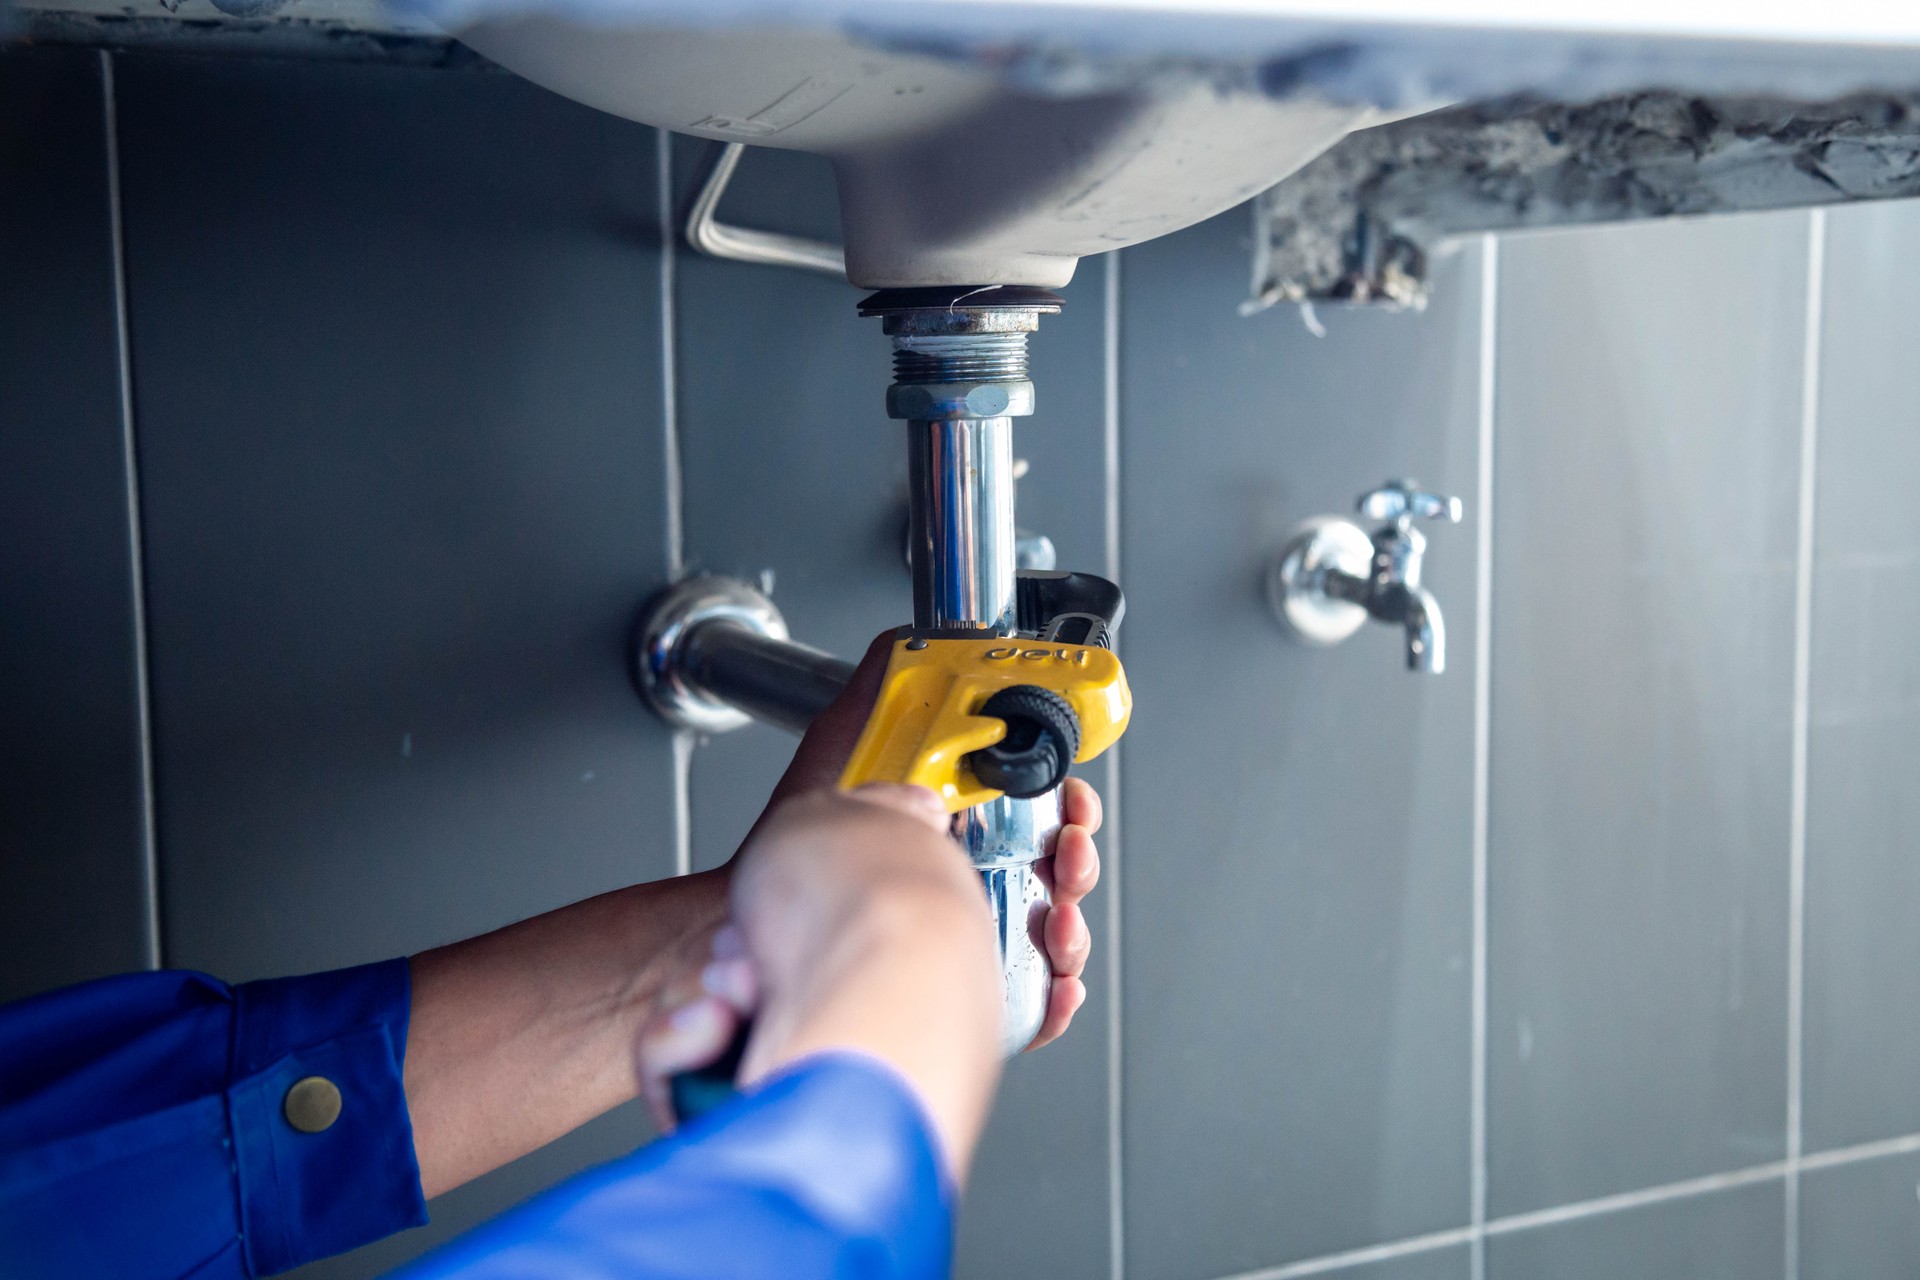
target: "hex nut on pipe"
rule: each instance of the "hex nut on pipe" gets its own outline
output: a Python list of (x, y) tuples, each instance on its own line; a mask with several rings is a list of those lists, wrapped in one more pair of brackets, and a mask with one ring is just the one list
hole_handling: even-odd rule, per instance
[(1030, 380), (1008, 382), (897, 383), (887, 388), (886, 407), (889, 418), (904, 420), (934, 420), (1028, 416), (1034, 412), (1035, 390)]

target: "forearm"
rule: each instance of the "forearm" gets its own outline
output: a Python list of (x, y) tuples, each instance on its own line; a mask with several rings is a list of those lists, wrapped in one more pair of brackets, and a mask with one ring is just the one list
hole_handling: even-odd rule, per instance
[(429, 1198), (529, 1152), (639, 1093), (638, 1036), (676, 967), (691, 962), (697, 971), (709, 932), (727, 916), (727, 874), (711, 872), (616, 891), (411, 958), (413, 996), (403, 1077), (423, 1189)]

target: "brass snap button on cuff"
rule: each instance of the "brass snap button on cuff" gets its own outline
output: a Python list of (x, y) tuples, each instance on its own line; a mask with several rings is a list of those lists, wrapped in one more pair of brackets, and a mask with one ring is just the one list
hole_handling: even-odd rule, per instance
[(283, 1101), (283, 1112), (288, 1123), (302, 1133), (318, 1133), (327, 1129), (337, 1120), (342, 1108), (342, 1095), (333, 1081), (321, 1076), (309, 1076), (299, 1080), (290, 1087)]

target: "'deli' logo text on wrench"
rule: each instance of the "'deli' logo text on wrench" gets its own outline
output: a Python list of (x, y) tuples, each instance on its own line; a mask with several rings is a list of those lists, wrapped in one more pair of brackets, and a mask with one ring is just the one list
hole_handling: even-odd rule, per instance
[(1088, 661), (1088, 650), (1061, 648), (1020, 648), (1012, 646), (1000, 646), (986, 650), (982, 657), (988, 661), (1055, 661), (1085, 666)]

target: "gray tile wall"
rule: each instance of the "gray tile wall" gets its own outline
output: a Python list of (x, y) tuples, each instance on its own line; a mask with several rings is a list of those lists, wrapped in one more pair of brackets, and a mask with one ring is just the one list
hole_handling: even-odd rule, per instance
[(1863, 1161), (1807, 1172), (1802, 1179), (1800, 1226), (1804, 1280), (1904, 1280), (1920, 1273), (1920, 1157), (1910, 1152), (1883, 1159)]
[(1785, 1153), (1787, 913), (1801, 365), (1806, 309), (1806, 218), (1790, 215), (1523, 238), (1503, 246), (1497, 355), (1490, 840), (1490, 1212), (1519, 1212), (1782, 1157)]
[(1487, 1243), (1487, 1275), (1493, 1280), (1617, 1280), (1622, 1277), (1685, 1277), (1689, 1280), (1746, 1280), (1783, 1275), (1783, 1186), (1777, 1180), (1574, 1219), (1546, 1228), (1494, 1235)]
[[(1912, 564), (1896, 506), (1920, 424), (1902, 374), (1920, 322), (1897, 269), (1920, 245), (1913, 206), (1527, 237), (1458, 251), (1423, 313), (1325, 312), (1319, 338), (1291, 310), (1238, 319), (1248, 249), (1242, 212), (1085, 267), (1035, 344), (1042, 411), (1021, 429), (1023, 515), (1074, 565), (1119, 572), (1133, 599), (1122, 642), (1140, 707), (1119, 768), (1099, 771), (1112, 808), (1089, 1002), (1069, 1040), (1013, 1064), (961, 1224), (960, 1274), (1171, 1278), (1899, 1275), (1920, 1257), (1912, 787)], [(902, 613), (902, 450), (878, 406), (886, 352), (844, 284), (675, 252), (660, 217), (698, 182), (706, 150), (568, 104), (502, 75), (11, 50), (0, 57), (0, 697), (0, 996), (144, 964), (153, 909), (165, 960), (241, 979), (408, 952), (611, 886), (719, 862), (743, 833), (788, 749), (771, 731), (675, 744), (627, 687), (621, 648), (635, 604), (681, 569), (768, 575), (799, 636), (848, 653)], [(1289, 526), (1404, 472), (1469, 499), (1467, 524), (1433, 531), (1428, 578), (1448, 611), (1452, 670), (1410, 677), (1384, 628), (1325, 652), (1287, 644), (1263, 612), (1258, 577)], [(434, 1226), (310, 1269), (315, 1276), (368, 1276), (572, 1169), (646, 1138), (626, 1110), (434, 1205)], [(802, 157), (751, 156), (726, 216), (824, 237), (835, 221), (826, 173)], [(126, 342), (116, 316), (114, 213), (125, 218)], [(159, 894), (147, 886), (147, 771), (154, 777)]]
[(1920, 973), (1920, 932), (1912, 912), (1920, 893), (1920, 790), (1911, 767), (1920, 750), (1920, 531), (1892, 505), (1900, 478), (1920, 467), (1920, 404), (1902, 354), (1920, 350), (1920, 306), (1904, 287), (1905, 262), (1920, 239), (1920, 204), (1840, 211), (1830, 215), (1815, 541), (1807, 833), (1807, 1139), (1810, 1150), (1920, 1130), (1920, 1093), (1913, 1088), (1920, 1047), (1915, 975)]
[(1157, 1279), (1219, 1275), (1447, 1227), (1467, 1218), (1472, 785), (1473, 526), (1433, 532), (1429, 584), (1446, 606), (1454, 672), (1424, 681), (1402, 673), (1401, 638), (1380, 627), (1328, 652), (1285, 642), (1268, 613), (1260, 587), (1263, 567), (1292, 524), (1326, 511), (1346, 511), (1359, 492), (1403, 471), (1447, 492), (1472, 491), (1477, 455), (1478, 252), (1444, 264), (1434, 304), (1425, 313), (1329, 312), (1325, 339), (1314, 338), (1291, 308), (1242, 321), (1234, 310), (1246, 263), (1245, 220), (1231, 216), (1125, 254), (1122, 279), (1123, 568), (1131, 603), (1122, 641), (1137, 705), (1125, 755), (1124, 1123), (1128, 1273)]
[(148, 964), (152, 938), (135, 590), (119, 370), (119, 344), (100, 60), (84, 50), (0, 50), (0, 708), (0, 1000)]

